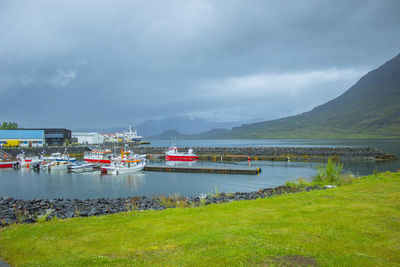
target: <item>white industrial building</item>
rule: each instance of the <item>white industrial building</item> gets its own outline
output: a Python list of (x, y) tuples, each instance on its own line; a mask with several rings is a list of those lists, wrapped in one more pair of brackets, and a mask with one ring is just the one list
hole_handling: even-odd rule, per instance
[(82, 144), (103, 144), (104, 142), (104, 136), (98, 133), (94, 133), (78, 132), (72, 132), (72, 139), (75, 139), (76, 142)]

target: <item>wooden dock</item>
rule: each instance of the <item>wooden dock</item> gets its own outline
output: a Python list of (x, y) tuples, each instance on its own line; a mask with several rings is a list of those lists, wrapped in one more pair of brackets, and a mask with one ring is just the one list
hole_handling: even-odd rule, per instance
[(261, 168), (231, 167), (219, 167), (187, 166), (174, 166), (154, 165), (147, 165), (144, 169), (145, 171), (168, 172), (173, 172), (196, 173), (207, 173), (230, 174), (242, 174), (255, 175), (261, 172)]

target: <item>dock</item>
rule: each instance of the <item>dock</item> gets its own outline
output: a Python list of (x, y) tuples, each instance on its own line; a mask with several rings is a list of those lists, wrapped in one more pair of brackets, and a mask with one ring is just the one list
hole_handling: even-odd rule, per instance
[(146, 165), (144, 171), (168, 172), (172, 172), (195, 173), (207, 173), (230, 174), (240, 174), (255, 175), (261, 173), (261, 168), (235, 167), (214, 167), (208, 166), (210, 167), (190, 166), (174, 166), (154, 165)]

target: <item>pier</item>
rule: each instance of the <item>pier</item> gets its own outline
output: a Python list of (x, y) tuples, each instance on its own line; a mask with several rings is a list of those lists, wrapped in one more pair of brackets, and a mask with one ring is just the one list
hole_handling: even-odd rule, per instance
[(255, 175), (261, 172), (261, 168), (237, 167), (213, 167), (209, 166), (205, 167), (195, 166), (174, 166), (154, 165), (146, 165), (144, 171), (168, 172), (172, 172), (195, 173), (207, 173), (230, 174), (240, 174)]

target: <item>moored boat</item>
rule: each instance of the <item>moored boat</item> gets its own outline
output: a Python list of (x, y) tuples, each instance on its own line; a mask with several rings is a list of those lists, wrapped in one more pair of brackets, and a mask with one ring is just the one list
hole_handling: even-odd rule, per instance
[(67, 154), (62, 154), (58, 152), (54, 153), (52, 153), (50, 154), (52, 155), (41, 158), (46, 161), (51, 161), (68, 162), (75, 162), (76, 160), (76, 159), (71, 157)]
[(140, 160), (124, 160), (126, 161), (121, 161), (121, 162), (113, 166), (113, 170), (110, 172), (109, 173), (113, 175), (115, 175), (131, 173), (137, 172), (143, 170), (145, 166), (146, 165), (144, 161)]
[(199, 159), (199, 158), (193, 151), (193, 149), (189, 149), (187, 153), (183, 152), (179, 152), (177, 147), (173, 146), (172, 146), (165, 152), (166, 160), (169, 161), (195, 161)]
[(93, 150), (89, 152), (85, 152), (83, 159), (87, 162), (90, 163), (96, 163), (107, 164), (111, 164), (111, 159), (112, 161), (113, 154), (111, 150)]
[(20, 165), (22, 167), (29, 167), (36, 163), (40, 162), (41, 161), (40, 157), (26, 157), (25, 153), (22, 153), (17, 155), (17, 159), (19, 159)]
[(71, 163), (66, 162), (62, 161), (52, 161), (48, 166), (48, 170), (51, 171), (68, 171), (69, 167), (70, 165), (71, 167)]
[(95, 164), (93, 163), (84, 163), (82, 164), (74, 164), (69, 167), (69, 171), (74, 173), (89, 172), (94, 170)]
[(19, 166), (19, 161), (17, 160), (1, 160), (0, 163), (0, 168), (15, 168), (18, 164)]

